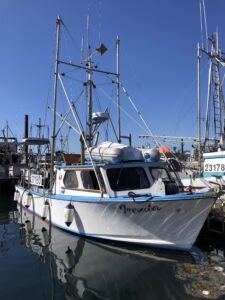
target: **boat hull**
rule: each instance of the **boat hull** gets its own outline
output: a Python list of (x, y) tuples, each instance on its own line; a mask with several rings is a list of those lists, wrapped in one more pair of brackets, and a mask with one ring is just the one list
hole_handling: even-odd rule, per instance
[[(194, 199), (187, 195), (180, 199), (175, 199), (171, 197), (167, 200), (160, 197), (146, 201), (134, 201), (133, 199), (123, 200), (113, 200), (107, 199), (94, 201), (93, 198), (83, 200), (61, 199), (55, 195), (45, 197), (37, 193), (32, 193), (33, 199), (30, 206), (26, 208), (42, 218), (44, 201), (47, 200), (49, 204), (49, 210), (46, 220), (58, 227), (76, 234), (102, 239), (152, 246), (188, 250), (192, 247), (210, 211), (215, 199), (212, 195), (196, 196)], [(65, 208), (71, 202), (73, 209), (73, 216), (72, 223), (67, 226), (65, 222), (65, 218), (64, 214)], [(27, 194), (22, 187), (16, 187), (20, 194), (18, 202), (19, 208), (25, 207)]]

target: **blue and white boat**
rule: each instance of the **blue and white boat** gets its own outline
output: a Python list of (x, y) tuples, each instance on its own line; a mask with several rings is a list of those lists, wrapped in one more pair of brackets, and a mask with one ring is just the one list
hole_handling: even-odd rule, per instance
[[(139, 149), (119, 143), (106, 142), (99, 145), (95, 144), (93, 134), (96, 128), (92, 128), (94, 120), (89, 118), (88, 131), (84, 134), (76, 111), (66, 95), (71, 111), (76, 119), (82, 142), (89, 159), (84, 159), (83, 151), (79, 163), (56, 163), (54, 159), (55, 141), (55, 127), (53, 123), (53, 132), (50, 186), (46, 186), (46, 180), (37, 172), (30, 175), (30, 181), (16, 186), (15, 198), (21, 206), (56, 226), (69, 232), (93, 238), (153, 246), (188, 250), (192, 247), (208, 215), (215, 200), (215, 194), (210, 191), (206, 191), (199, 193), (182, 192), (169, 171), (167, 163), (156, 159), (145, 162)], [(92, 66), (92, 56), (90, 55), (85, 66), (80, 66), (87, 72), (88, 104), (88, 115), (92, 118), (91, 91), (93, 86), (92, 77), (94, 70)], [(57, 22), (57, 43), (55, 77), (62, 82), (58, 68), (59, 63), (64, 64), (58, 58), (60, 26), (63, 22), (58, 17)], [(106, 115), (99, 114), (98, 123), (106, 120)], [(98, 50), (102, 53), (105, 49), (102, 44)], [(56, 94), (57, 84), (55, 84), (55, 96)], [(79, 66), (67, 63), (77, 68)]]
[[(220, 50), (218, 32), (214, 32), (209, 40), (207, 37), (209, 44), (207, 47), (207, 52), (204, 47), (202, 48), (198, 47), (198, 85), (198, 150), (198, 162), (195, 162), (197, 169), (195, 173), (190, 171), (190, 177), (182, 178), (183, 185), (187, 187), (191, 185), (193, 189), (197, 189), (200, 190), (210, 186), (219, 189), (224, 199), (225, 175), (225, 127), (224, 106), (225, 108), (222, 83), (223, 82), (222, 78), (224, 71), (224, 58), (225, 60), (224, 52)], [(204, 139), (201, 138), (202, 125), (201, 122), (202, 118), (201, 116), (200, 81), (200, 59), (206, 57), (208, 63), (209, 61), (207, 94), (206, 103), (206, 109), (204, 127)]]
[[(51, 194), (36, 185), (26, 190), (23, 186), (17, 186), (18, 202), (29, 210), (57, 226), (72, 233), (97, 238), (127, 242), (138, 244), (185, 249), (190, 249), (194, 243), (208, 215), (215, 200), (215, 195), (208, 193), (180, 193), (176, 187), (176, 183), (172, 180), (165, 164), (161, 162), (154, 163), (138, 162), (122, 162), (115, 164), (97, 164), (94, 169), (92, 165), (88, 164), (74, 166), (68, 165), (56, 166), (56, 179)], [(100, 188), (94, 171), (96, 170), (103, 186)], [(161, 180), (154, 177), (155, 173), (161, 173)]]
[(203, 153), (203, 172), (199, 175), (191, 175), (190, 178), (182, 178), (182, 182), (185, 188), (191, 185), (192, 189), (199, 190), (203, 189), (207, 187), (217, 187), (222, 190), (225, 185), (225, 151), (219, 149), (218, 151), (213, 152)]

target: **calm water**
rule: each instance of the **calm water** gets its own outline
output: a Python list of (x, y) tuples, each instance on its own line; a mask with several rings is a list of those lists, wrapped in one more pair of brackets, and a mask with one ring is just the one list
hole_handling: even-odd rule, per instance
[(180, 253), (141, 248), (127, 247), (116, 244), (103, 244), (73, 236), (52, 227), (38, 218), (23, 210), (15, 211), (16, 207), (12, 199), (13, 195), (0, 195), (0, 299), (4, 300), (15, 299), (68, 299), (110, 299), (114, 300), (121, 299), (131, 300), (142, 299), (225, 299), (225, 262), (223, 249), (217, 250), (211, 246), (211, 251), (199, 250), (204, 247), (199, 243), (200, 248), (194, 247), (191, 254)]

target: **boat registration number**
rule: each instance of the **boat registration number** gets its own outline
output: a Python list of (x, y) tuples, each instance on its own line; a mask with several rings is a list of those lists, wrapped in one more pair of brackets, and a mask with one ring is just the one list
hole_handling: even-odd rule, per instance
[(217, 163), (213, 164), (207, 163), (204, 165), (204, 172), (225, 172), (225, 164)]
[(40, 175), (32, 174), (31, 177), (31, 184), (34, 185), (38, 186), (42, 186), (42, 175)]

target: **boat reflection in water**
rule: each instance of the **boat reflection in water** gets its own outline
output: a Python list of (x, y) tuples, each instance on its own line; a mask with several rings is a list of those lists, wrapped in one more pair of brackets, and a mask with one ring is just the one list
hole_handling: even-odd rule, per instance
[[(33, 252), (45, 263), (49, 262), (49, 266), (53, 284), (58, 284), (62, 287), (63, 293), (63, 299), (150, 299), (192, 299), (196, 297), (209, 298), (216, 298), (225, 293), (224, 277), (225, 273), (223, 273), (224, 258), (217, 255), (207, 257), (197, 247), (192, 254), (179, 252), (160, 250), (153, 250), (149, 248), (136, 248), (128, 246), (122, 248), (116, 243), (99, 243), (95, 241), (74, 236), (54, 227), (26, 210), (22, 206), (18, 206), (18, 221), (21, 225), (21, 244)], [(55, 289), (51, 289), (53, 294)], [(55, 299), (60, 299), (53, 295)]]

